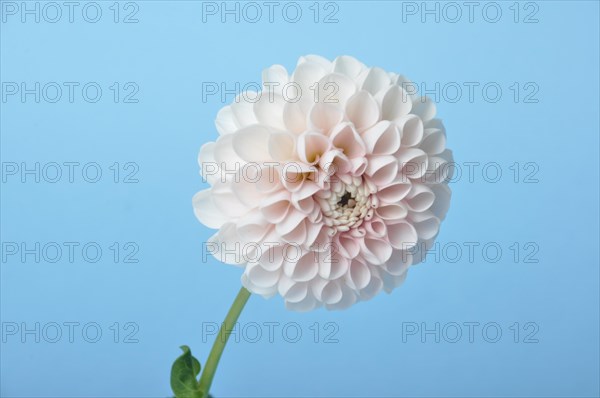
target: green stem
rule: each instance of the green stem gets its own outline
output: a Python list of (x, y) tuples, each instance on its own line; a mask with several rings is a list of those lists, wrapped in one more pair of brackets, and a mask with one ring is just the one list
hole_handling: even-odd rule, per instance
[(242, 287), (241, 288), (232, 305), (221, 327), (210, 352), (202, 373), (199, 383), (199, 387), (202, 392), (204, 397), (208, 397), (209, 391), (220, 359), (231, 332), (251, 294), (246, 288)]

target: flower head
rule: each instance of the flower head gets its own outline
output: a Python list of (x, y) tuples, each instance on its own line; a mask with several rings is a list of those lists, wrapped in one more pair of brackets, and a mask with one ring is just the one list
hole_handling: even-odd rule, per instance
[(305, 311), (321, 306), (331, 309), (341, 309), (372, 297), (384, 289), (389, 292), (404, 281), (408, 267), (420, 261), (433, 242), (449, 206), (450, 191), (447, 185), (453, 155), (446, 148), (445, 130), (440, 120), (435, 119), (435, 105), (425, 97), (419, 97), (410, 88), (415, 87), (402, 77), (375, 67), (369, 68), (352, 57), (342, 56), (332, 61), (311, 55), (300, 58), (295, 71), (290, 75), (283, 66), (275, 65), (263, 71), (263, 91), (256, 93), (244, 92), (218, 113), (216, 123), (220, 135), (216, 142), (205, 143), (199, 154), (200, 172), (212, 187), (195, 194), (193, 201), (196, 216), (204, 224), (219, 231), (207, 242), (207, 248), (220, 261), (245, 267), (241, 282), (249, 291), (268, 297), (280, 293), (289, 309)]

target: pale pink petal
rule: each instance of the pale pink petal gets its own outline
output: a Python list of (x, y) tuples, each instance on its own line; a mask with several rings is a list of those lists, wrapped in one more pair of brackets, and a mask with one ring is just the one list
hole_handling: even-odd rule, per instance
[(263, 92), (258, 100), (253, 105), (253, 109), (258, 123), (278, 129), (284, 130), (286, 128), (283, 116), (283, 112), (286, 102), (282, 95)]
[(422, 184), (413, 184), (411, 191), (409, 193), (404, 200), (410, 210), (416, 212), (422, 212), (429, 209), (434, 202), (435, 196), (431, 189), (426, 186)]
[(285, 261), (283, 269), (287, 276), (296, 282), (306, 282), (311, 280), (317, 276), (319, 267), (318, 259), (314, 252), (307, 252), (300, 257), (297, 261)]
[(218, 113), (215, 122), (216, 127), (220, 135), (233, 134), (239, 127), (236, 121), (236, 118), (232, 110), (231, 106), (224, 106)]
[(402, 222), (398, 223), (395, 223), (391, 225), (388, 225), (388, 238), (391, 245), (396, 249), (403, 250), (407, 250), (415, 246), (417, 242), (418, 238), (417, 233), (415, 229), (410, 223), (406, 222)]
[(330, 145), (327, 137), (322, 134), (314, 132), (307, 132), (298, 136), (298, 155), (300, 160), (309, 165), (313, 165), (317, 163), (322, 155), (328, 150)]
[(215, 206), (210, 188), (196, 193), (193, 198), (193, 203), (194, 213), (200, 222), (210, 228), (218, 229), (229, 220), (227, 213), (223, 213)]
[(291, 207), (290, 198), (290, 193), (283, 191), (277, 193), (266, 197), (261, 204), (260, 209), (264, 217), (271, 223), (276, 224), (282, 221), (287, 215)]
[(361, 90), (365, 90), (374, 95), (380, 91), (387, 88), (391, 83), (391, 78), (382, 68), (374, 67), (364, 71), (359, 78), (363, 80), (363, 82), (361, 86)]
[(233, 148), (239, 157), (246, 161), (253, 162), (262, 162), (272, 160), (269, 150), (269, 141), (271, 134), (268, 128), (258, 125), (253, 125), (242, 129), (233, 135)]
[(348, 117), (354, 124), (354, 125), (358, 131), (362, 131), (376, 124), (380, 119), (380, 112), (379, 107), (373, 96), (366, 91), (363, 90), (358, 92), (348, 99), (346, 106), (346, 113)]
[(287, 161), (293, 159), (295, 156), (295, 136), (289, 133), (283, 133), (275, 132), (270, 135), (268, 145), (268, 149), (270, 157), (276, 161)]
[(396, 153), (400, 147), (401, 143), (401, 134), (397, 125), (388, 121), (382, 120), (374, 126), (367, 130), (361, 135), (366, 145), (367, 151), (369, 154), (378, 155), (390, 155)]
[(422, 120), (418, 116), (410, 114), (395, 120), (400, 130), (402, 139), (401, 141), (403, 146), (410, 147), (416, 146), (422, 141), (424, 129)]
[(421, 97), (413, 102), (413, 107), (411, 112), (414, 114), (419, 116), (421, 120), (425, 123), (431, 120), (435, 117), (436, 111), (436, 107), (434, 102), (428, 97)]
[(366, 152), (365, 144), (360, 136), (353, 127), (353, 125), (349, 123), (341, 123), (331, 133), (331, 141), (336, 148), (342, 149), (345, 155), (350, 159), (361, 158), (365, 156)]
[(321, 78), (318, 83), (318, 97), (316, 98), (317, 102), (336, 105), (343, 109), (345, 106), (348, 100), (357, 90), (357, 85), (352, 79), (344, 75), (337, 73), (330, 73)]
[(342, 74), (347, 76), (353, 79), (355, 79), (366, 69), (365, 65), (353, 57), (349, 56), (339, 56), (334, 60), (333, 65), (333, 72)]
[(428, 157), (426, 153), (419, 149), (415, 148), (403, 148), (397, 154), (399, 170), (402, 175), (411, 179), (419, 179), (423, 177), (427, 171), (428, 167)]
[(399, 85), (391, 85), (384, 94), (382, 101), (382, 119), (387, 120), (396, 120), (410, 113), (412, 106), (412, 101), (409, 95)]
[(383, 187), (388, 185), (395, 179), (398, 174), (398, 162), (396, 158), (390, 155), (391, 156), (375, 156), (369, 157), (368, 164), (365, 172), (370, 178), (372, 182), (378, 186)]

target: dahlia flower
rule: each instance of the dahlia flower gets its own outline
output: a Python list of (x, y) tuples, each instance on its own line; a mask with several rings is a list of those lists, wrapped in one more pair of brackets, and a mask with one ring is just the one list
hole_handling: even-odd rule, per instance
[(296, 69), (290, 74), (281, 64), (264, 69), (262, 92), (243, 92), (217, 114), (216, 122), (219, 138), (202, 146), (199, 156), (201, 174), (211, 186), (193, 196), (195, 215), (206, 226), (218, 230), (207, 244), (207, 248), (219, 261), (243, 267), (242, 284), (248, 291), (267, 297), (281, 295), (288, 309), (307, 311), (323, 306), (328, 309), (344, 309), (361, 300), (368, 300), (383, 290), (389, 292), (402, 283), (410, 266), (420, 261), (434, 240), (449, 207), (450, 191), (447, 184), (452, 155), (446, 148), (446, 136), (442, 121), (435, 119), (436, 107), (428, 98), (418, 96), (406, 88), (410, 83), (400, 75), (365, 65), (350, 56), (341, 56), (332, 61), (312, 54), (299, 59)]

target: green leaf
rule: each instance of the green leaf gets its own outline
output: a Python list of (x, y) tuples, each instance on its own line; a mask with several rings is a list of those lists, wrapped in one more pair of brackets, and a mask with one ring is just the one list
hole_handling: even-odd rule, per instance
[(203, 395), (199, 387), (197, 377), (200, 372), (201, 367), (200, 363), (196, 358), (192, 356), (190, 348), (184, 345), (180, 347), (184, 353), (176, 359), (172, 366), (171, 373), (171, 387), (176, 397), (177, 398), (202, 398)]

